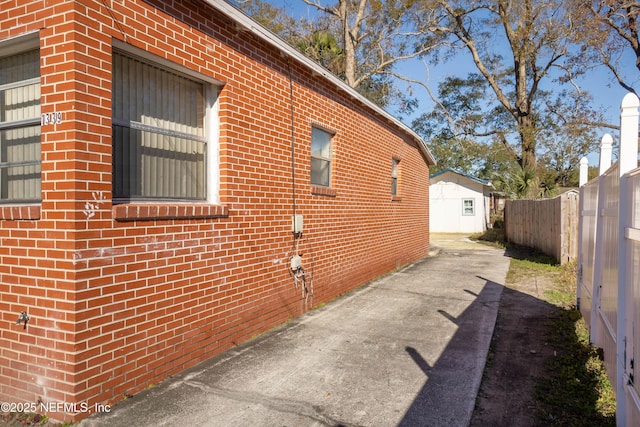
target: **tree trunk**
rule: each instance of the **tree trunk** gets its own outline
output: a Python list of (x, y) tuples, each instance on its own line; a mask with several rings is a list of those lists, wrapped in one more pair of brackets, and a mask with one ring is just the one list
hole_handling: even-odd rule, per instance
[(345, 60), (345, 81), (350, 87), (354, 88), (356, 85), (356, 67), (355, 58), (356, 42), (353, 33), (357, 31), (359, 23), (357, 20), (353, 29), (351, 28), (349, 19), (348, 2), (345, 0), (341, 0), (338, 4), (339, 18), (341, 21), (343, 28), (343, 41)]
[(521, 141), (521, 153), (520, 164), (523, 169), (528, 169), (535, 170), (537, 165), (536, 154), (536, 134), (530, 114), (522, 114), (517, 118), (518, 124), (518, 131)]

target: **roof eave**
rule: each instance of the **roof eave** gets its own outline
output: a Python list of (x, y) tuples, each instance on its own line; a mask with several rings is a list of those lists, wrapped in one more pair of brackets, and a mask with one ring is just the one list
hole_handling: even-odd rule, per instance
[(484, 186), (493, 187), (492, 182), (484, 180), (462, 173), (451, 168), (446, 168), (430, 175), (430, 179), (432, 179), (449, 172), (454, 174), (465, 178), (480, 184)]
[(266, 28), (229, 3), (223, 0), (201, 0), (217, 10), (260, 39), (273, 46), (281, 52), (305, 66), (332, 83), (339, 89), (382, 116), (411, 137), (417, 142), (420, 150), (427, 160), (428, 165), (435, 165), (436, 161), (422, 138), (409, 127), (393, 116), (363, 96), (332, 73), (307, 57)]

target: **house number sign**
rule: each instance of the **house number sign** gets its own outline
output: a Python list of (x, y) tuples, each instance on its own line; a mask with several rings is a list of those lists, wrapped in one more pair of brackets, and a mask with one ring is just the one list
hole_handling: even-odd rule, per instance
[(41, 115), (41, 126), (48, 125), (54, 125), (62, 123), (62, 112), (55, 112), (51, 113), (46, 113)]

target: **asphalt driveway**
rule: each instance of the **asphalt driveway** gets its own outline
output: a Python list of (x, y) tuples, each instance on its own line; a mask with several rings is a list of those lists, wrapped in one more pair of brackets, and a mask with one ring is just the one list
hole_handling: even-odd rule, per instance
[(434, 236), (431, 244), (441, 248), (438, 255), (424, 259), (386, 276), (266, 334), (237, 347), (113, 406), (110, 413), (97, 414), (83, 421), (80, 426), (351, 426), (467, 426), (470, 420), (490, 343), (509, 260), (501, 250), (493, 249), (454, 235), (448, 243), (444, 237)]

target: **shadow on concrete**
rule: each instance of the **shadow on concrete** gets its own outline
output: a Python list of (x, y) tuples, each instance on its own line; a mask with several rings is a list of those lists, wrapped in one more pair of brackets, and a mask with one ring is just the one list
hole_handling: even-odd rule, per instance
[[(615, 416), (603, 416), (598, 410), (598, 390), (600, 386), (597, 373), (587, 369), (587, 362), (595, 351), (584, 345), (575, 332), (575, 325), (581, 314), (573, 308), (565, 309), (549, 303), (530, 294), (505, 287), (500, 294), (503, 285), (488, 280), (478, 295), (468, 290), (464, 291), (478, 298), (457, 317), (443, 310), (436, 310), (444, 317), (457, 325), (458, 329), (435, 364), (431, 366), (414, 347), (406, 346), (405, 351), (426, 376), (424, 385), (398, 425), (402, 427), (429, 426), (516, 426), (561, 425), (615, 426)], [(466, 382), (459, 372), (467, 368), (461, 355), (479, 340), (482, 332), (477, 330), (478, 320), (489, 305), (499, 303), (499, 311), (481, 384), (470, 376)], [(518, 259), (526, 259), (544, 264), (551, 263), (538, 255), (527, 255), (526, 250), (515, 249), (510, 252)], [(464, 396), (477, 393), (475, 409), (469, 420), (469, 412), (463, 410)], [(458, 383), (451, 383), (450, 379), (458, 379)], [(499, 302), (494, 297), (499, 294)]]
[[(491, 335), (491, 330), (480, 330), (477, 326), (487, 323), (480, 320), (490, 312), (488, 306), (498, 304), (503, 285), (487, 280), (480, 294), (465, 289), (464, 291), (477, 297), (457, 318), (444, 310), (437, 309), (438, 313), (456, 325), (458, 329), (434, 365), (430, 365), (414, 347), (406, 346), (405, 351), (427, 377), (424, 385), (398, 425), (403, 427), (428, 426), (466, 426), (469, 421), (469, 408), (464, 406), (466, 402), (473, 402), (480, 383), (480, 376), (470, 373), (467, 377), (459, 372), (474, 368), (466, 365), (468, 358), (463, 354), (470, 351), (470, 346), (476, 347), (488, 344), (487, 334)], [(479, 352), (479, 358), (486, 355), (488, 348)]]
[[(502, 286), (509, 262), (500, 251), (455, 250), (427, 258), (362, 287), (337, 300), (207, 361), (133, 398), (115, 405), (111, 413), (96, 414), (83, 422), (83, 426), (129, 427), (134, 419), (137, 426), (177, 425), (352, 426), (509, 426), (551, 425), (608, 425), (595, 415), (596, 399), (593, 375), (585, 371), (585, 356), (574, 347), (580, 344), (576, 335), (571, 310), (563, 310), (542, 300), (534, 281), (526, 278), (518, 282), (517, 290)], [(562, 356), (576, 359), (569, 376), (554, 375), (547, 379), (545, 393), (549, 399), (536, 408), (534, 401), (536, 381), (544, 377), (546, 363)], [(568, 318), (569, 327), (555, 326), (557, 342), (547, 336), (548, 323)], [(563, 407), (557, 408), (558, 394), (564, 395)], [(537, 418), (538, 409), (545, 411), (544, 423)]]

